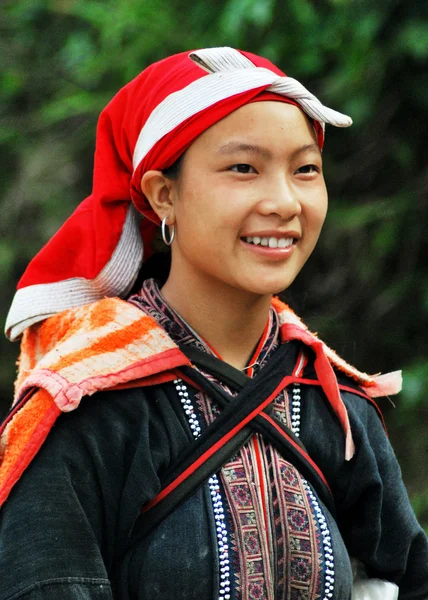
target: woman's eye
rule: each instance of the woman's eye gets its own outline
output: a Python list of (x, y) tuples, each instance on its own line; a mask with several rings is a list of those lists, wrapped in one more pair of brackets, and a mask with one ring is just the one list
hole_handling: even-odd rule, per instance
[(251, 165), (243, 163), (239, 163), (239, 164), (232, 165), (229, 169), (232, 171), (243, 174), (256, 173), (257, 171)]
[(305, 174), (309, 174), (318, 173), (320, 172), (320, 168), (313, 164), (309, 164), (303, 166), (298, 169), (297, 169), (296, 173)]

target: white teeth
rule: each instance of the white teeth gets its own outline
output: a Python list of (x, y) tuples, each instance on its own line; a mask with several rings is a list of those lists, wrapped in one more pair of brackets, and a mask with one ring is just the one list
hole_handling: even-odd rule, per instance
[(293, 242), (293, 238), (287, 238), (265, 237), (261, 238), (257, 236), (251, 237), (250, 235), (249, 237), (242, 238), (248, 243), (256, 245), (260, 245), (266, 247), (275, 248), (279, 248), (283, 249), (291, 246)]

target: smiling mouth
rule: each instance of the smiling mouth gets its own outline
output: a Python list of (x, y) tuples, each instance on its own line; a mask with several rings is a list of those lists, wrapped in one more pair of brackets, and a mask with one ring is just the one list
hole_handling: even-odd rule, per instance
[(255, 245), (259, 245), (264, 247), (275, 248), (286, 248), (292, 245), (296, 241), (295, 238), (289, 237), (278, 238), (274, 237), (244, 237), (240, 238), (247, 243)]

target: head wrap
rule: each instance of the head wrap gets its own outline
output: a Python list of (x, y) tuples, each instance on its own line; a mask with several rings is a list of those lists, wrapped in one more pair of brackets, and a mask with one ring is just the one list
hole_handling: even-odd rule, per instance
[(125, 297), (129, 293), (143, 262), (150, 254), (150, 246), (158, 220), (141, 191), (140, 183), (143, 173), (151, 169), (165, 169), (173, 164), (195, 138), (212, 125), (238, 108), (254, 100), (275, 98), (298, 105), (314, 123), (319, 146), (323, 146), (325, 122), (343, 128), (352, 124), (350, 118), (326, 107), (297, 81), (287, 76), (269, 61), (253, 54), (225, 47), (205, 49), (174, 55), (151, 65), (117, 93), (101, 114), (97, 127), (93, 187), (91, 195), (82, 202), (61, 228), (30, 263), (19, 283), (6, 323), (6, 334), (14, 340), (29, 326), (67, 309), (90, 303), (107, 296)]

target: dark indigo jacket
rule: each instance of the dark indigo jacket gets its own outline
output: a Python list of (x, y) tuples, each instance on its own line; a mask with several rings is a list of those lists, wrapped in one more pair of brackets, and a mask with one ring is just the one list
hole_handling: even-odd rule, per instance
[[(193, 439), (171, 384), (158, 387), (98, 393), (84, 400), (78, 410), (60, 417), (40, 451), (15, 487), (0, 513), (0, 600), (126, 600), (131, 598), (157, 600), (210, 600), (218, 597), (218, 569), (213, 514), (206, 487), (200, 489), (165, 521), (123, 562), (119, 557), (124, 555), (133, 526), (143, 504), (159, 492), (162, 475)], [(391, 580), (400, 585), (400, 600), (428, 600), (428, 544), (410, 506), (397, 463), (376, 411), (365, 399), (351, 393), (344, 393), (357, 450), (351, 462), (344, 462), (342, 430), (318, 386), (306, 386), (302, 392), (301, 439), (330, 482), (335, 496), (339, 530), (330, 519), (333, 543), (337, 547), (335, 600), (349, 600), (351, 587), (349, 560), (342, 537), (350, 554), (364, 561), (371, 575)]]

